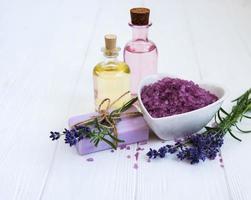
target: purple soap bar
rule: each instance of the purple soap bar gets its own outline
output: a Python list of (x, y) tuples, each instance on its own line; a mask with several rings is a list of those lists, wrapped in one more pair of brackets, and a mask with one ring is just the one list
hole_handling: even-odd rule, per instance
[[(126, 142), (120, 143), (118, 143), (118, 146), (140, 142), (148, 140), (149, 134), (149, 130), (148, 126), (141, 115), (137, 117), (127, 117), (123, 118), (120, 122), (118, 122), (116, 126), (118, 131), (118, 138), (125, 141)], [(96, 148), (93, 143), (92, 144), (88, 138), (85, 139), (83, 139), (76, 144), (77, 151), (82, 155), (104, 150), (111, 149), (111, 146), (106, 143), (102, 141), (101, 140)], [(95, 113), (88, 113), (88, 114), (71, 117), (69, 120), (69, 127), (72, 127), (73, 125), (90, 118), (91, 117), (97, 115), (97, 113), (93, 112)], [(130, 111), (136, 111), (135, 107), (134, 109), (130, 109)]]

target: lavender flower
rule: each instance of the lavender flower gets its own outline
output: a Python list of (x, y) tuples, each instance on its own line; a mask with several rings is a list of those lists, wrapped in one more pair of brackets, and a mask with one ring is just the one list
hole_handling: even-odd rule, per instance
[(150, 158), (148, 159), (154, 158), (154, 159), (158, 157), (159, 155), (158, 151), (156, 150), (154, 150), (150, 148), (149, 153), (148, 151), (147, 156)]
[(207, 159), (211, 159), (209, 160), (215, 159), (223, 143), (223, 134), (212, 131), (211, 132), (207, 132), (203, 134), (195, 134), (188, 137), (182, 140), (177, 142), (173, 145), (166, 145), (162, 147), (157, 150), (150, 149), (147, 155), (150, 159), (154, 159), (158, 157), (163, 158), (168, 154), (166, 153), (172, 154), (176, 154), (177, 158), (181, 160), (186, 160), (190, 162), (192, 164), (199, 163), (200, 161), (204, 161)]
[(60, 133), (58, 132), (52, 132), (51, 130), (50, 134), (50, 138), (53, 140), (51, 141), (56, 140), (60, 138)]
[(67, 143), (71, 146), (76, 144), (78, 140), (78, 135), (76, 130), (75, 129), (69, 130), (65, 129), (63, 133), (65, 134), (65, 141), (66, 145)]
[(166, 154), (168, 151), (166, 147), (162, 147), (158, 150), (158, 154), (160, 158), (164, 158)]
[(90, 127), (79, 125), (80, 126), (76, 126), (75, 129), (78, 130), (85, 132), (90, 132), (91, 131)]
[(78, 141), (82, 140), (84, 137), (88, 137), (88, 134), (92, 132), (91, 131), (90, 127), (84, 126), (77, 126), (75, 127), (76, 129), (76, 133), (77, 131), (76, 136), (78, 137)]
[(88, 137), (91, 132), (91, 128), (86, 126), (76, 126), (71, 130), (66, 129), (60, 134), (59, 132), (55, 132), (51, 131), (50, 133), (50, 137), (52, 140), (56, 140), (60, 138), (61, 135), (65, 135), (65, 143), (70, 145), (71, 146), (75, 145), (78, 141), (82, 140), (84, 137)]

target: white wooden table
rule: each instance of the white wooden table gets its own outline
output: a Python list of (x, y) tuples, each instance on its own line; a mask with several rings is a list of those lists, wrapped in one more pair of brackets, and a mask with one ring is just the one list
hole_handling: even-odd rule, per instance
[[(119, 150), (113, 153), (107, 151), (80, 157), (74, 148), (70, 148), (61, 141), (53, 143), (49, 140), (49, 132), (63, 129), (67, 124), (67, 119), (71, 116), (94, 110), (91, 72), (93, 67), (102, 57), (100, 49), (103, 44), (103, 34), (114, 33), (118, 35), (119, 44), (122, 48), (131, 37), (131, 31), (127, 24), (129, 20), (129, 8), (136, 6), (146, 6), (151, 8), (151, 19), (153, 23), (150, 32), (150, 38), (157, 43), (159, 51), (159, 71), (185, 76), (187, 79), (215, 81), (228, 87), (230, 94), (224, 105), (226, 109), (230, 109), (230, 100), (242, 93), (251, 86), (251, 0), (147, 0), (143, 1), (123, 0), (93, 0), (89, 1), (81, 0), (0, 0), (0, 171), (0, 200), (58, 200), (108, 199), (121, 200), (159, 200), (166, 199), (179, 200), (184, 199), (209, 200), (251, 200), (251, 135), (242, 135), (235, 133), (244, 140), (240, 143), (230, 137), (226, 137), (222, 152), (224, 167), (220, 166), (219, 159), (192, 166), (173, 159), (156, 160), (150, 163), (146, 162), (145, 154), (150, 147), (158, 147), (162, 145), (161, 141), (153, 137), (140, 153), (138, 161), (134, 157), (137, 145), (131, 145), (131, 150)], [(251, 122), (244, 122), (242, 126), (251, 129)], [(89, 157), (94, 158), (94, 162), (86, 162)], [(137, 171), (133, 167), (135, 162), (139, 167)], [(126, 155), (132, 155), (129, 160)]]

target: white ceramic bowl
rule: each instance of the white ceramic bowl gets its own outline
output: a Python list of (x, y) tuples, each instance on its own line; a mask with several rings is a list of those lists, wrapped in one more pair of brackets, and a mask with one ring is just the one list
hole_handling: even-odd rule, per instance
[(144, 118), (150, 127), (156, 135), (160, 138), (164, 140), (173, 140), (196, 132), (200, 130), (209, 123), (209, 122), (214, 116), (221, 106), (226, 96), (226, 92), (224, 88), (216, 84), (208, 83), (203, 82), (203, 83), (196, 82), (200, 87), (205, 89), (216, 95), (219, 99), (215, 102), (205, 107), (192, 111), (184, 113), (166, 117), (159, 118), (155, 118), (150, 115), (144, 106), (141, 99), (141, 91), (144, 86), (156, 82), (165, 77), (179, 78), (166, 74), (154, 74), (144, 78), (141, 82), (138, 92), (139, 101), (141, 110)]

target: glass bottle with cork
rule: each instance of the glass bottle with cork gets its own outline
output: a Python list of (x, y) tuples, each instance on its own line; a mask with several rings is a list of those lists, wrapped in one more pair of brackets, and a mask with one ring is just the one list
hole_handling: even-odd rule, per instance
[(148, 8), (134, 8), (130, 10), (131, 20), (129, 25), (132, 29), (132, 40), (128, 42), (125, 46), (124, 51), (124, 61), (130, 66), (131, 72), (131, 91), (132, 95), (136, 95), (138, 88), (140, 82), (143, 77), (150, 74), (157, 73), (157, 64), (158, 54), (156, 45), (148, 39), (148, 30), (152, 23), (149, 23), (149, 19), (150, 11)]
[[(116, 46), (116, 42), (117, 38), (116, 35), (110, 34), (105, 35), (105, 47), (101, 49), (104, 55), (104, 60), (96, 65), (93, 70), (94, 91), (95, 99), (95, 107), (97, 111), (99, 106), (105, 98), (109, 98), (112, 102), (125, 93), (125, 92), (130, 91), (130, 70), (129, 66), (125, 63), (117, 59), (119, 54), (120, 48)], [(131, 95), (127, 95), (122, 99), (115, 103), (111, 108), (115, 109), (121, 106), (131, 98)]]

